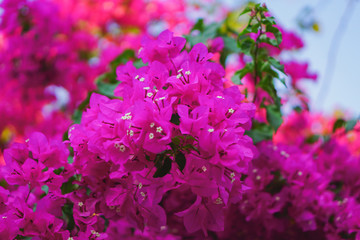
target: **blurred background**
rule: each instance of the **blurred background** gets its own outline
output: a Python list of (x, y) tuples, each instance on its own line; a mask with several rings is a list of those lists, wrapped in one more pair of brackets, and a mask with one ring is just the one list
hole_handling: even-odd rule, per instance
[[(357, 117), (360, 113), (360, 108), (357, 103), (360, 103), (360, 79), (357, 73), (360, 63), (360, 46), (358, 42), (360, 37), (360, 4), (358, 0), (304, 0), (300, 1), (296, 0), (265, 0), (256, 2), (265, 2), (275, 17), (280, 25), (291, 31), (296, 31), (304, 41), (305, 47), (297, 53), (296, 59), (305, 61), (309, 63), (310, 70), (317, 73), (318, 77), (317, 82), (307, 81), (303, 82), (304, 87), (310, 98), (310, 104), (313, 111), (320, 111), (331, 115), (335, 110), (339, 110)], [(223, 3), (232, 8), (239, 6), (246, 1), (239, 2), (231, 0), (223, 0)]]
[(360, 47), (359, 43), (360, 33), (360, 3), (356, 0), (304, 0), (300, 1), (292, 0), (270, 0), (264, 1), (277, 19), (279, 23), (289, 30), (295, 30), (303, 39), (305, 43), (305, 47), (298, 53), (298, 59), (310, 62), (310, 69), (318, 74), (318, 78), (317, 82), (308, 81), (304, 83), (311, 101), (312, 110), (324, 112), (328, 114), (333, 113), (336, 108), (346, 112), (350, 112), (354, 116), (360, 115), (360, 108), (357, 103), (360, 103), (360, 80), (357, 72), (360, 64)]

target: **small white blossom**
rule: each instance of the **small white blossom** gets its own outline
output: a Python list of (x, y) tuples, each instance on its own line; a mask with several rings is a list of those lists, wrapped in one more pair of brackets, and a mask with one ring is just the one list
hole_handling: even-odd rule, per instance
[(211, 133), (215, 131), (214, 130), (213, 128), (209, 128), (211, 129), (207, 129), (209, 130), (207, 131)]
[(186, 75), (190, 75), (191, 73), (189, 70), (185, 72)]
[(161, 128), (160, 126), (156, 128), (156, 132), (159, 133), (161, 133), (163, 131), (162, 126)]
[(154, 138), (154, 134), (152, 133), (149, 134), (149, 139), (153, 139)]
[(228, 112), (232, 114), (233, 112), (234, 114), (234, 110), (235, 109), (232, 108), (228, 109)]
[(215, 200), (215, 204), (223, 204), (223, 200), (219, 197)]

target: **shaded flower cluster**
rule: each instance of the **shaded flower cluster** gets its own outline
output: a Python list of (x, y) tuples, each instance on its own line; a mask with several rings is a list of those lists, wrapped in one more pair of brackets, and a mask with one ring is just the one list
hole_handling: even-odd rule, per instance
[[(37, 209), (31, 213), (52, 228), (40, 233), (30, 230), (40, 225), (36, 222), (31, 222), (15, 229), (12, 234), (47, 237), (46, 233), (50, 231), (54, 239), (66, 236), (77, 240), (85, 237), (116, 239), (120, 236), (131, 237), (133, 232), (125, 229), (134, 228), (149, 234), (169, 235), (205, 234), (224, 230), (224, 213), (230, 205), (238, 202), (242, 197), (244, 189), (241, 179), (242, 174), (247, 172), (248, 166), (256, 151), (251, 138), (243, 134), (250, 129), (255, 110), (254, 104), (245, 102), (237, 87), (223, 89), (225, 71), (219, 64), (208, 61), (213, 55), (202, 42), (196, 45), (188, 52), (183, 49), (187, 41), (181, 37), (174, 37), (172, 32), (164, 31), (155, 39), (145, 38), (139, 55), (147, 65), (137, 69), (130, 62), (117, 68), (117, 77), (120, 82), (113, 99), (94, 93), (90, 100), (90, 108), (83, 113), (81, 124), (73, 125), (69, 131), (69, 143), (73, 150), (72, 164), (67, 164), (66, 149), (47, 144), (46, 138), (40, 134), (33, 134), (27, 145), (17, 144), (5, 152), (6, 164), (5, 180), (11, 185), (30, 186), (29, 196), (22, 200), (23, 207), (31, 210), (35, 204), (44, 206), (51, 205), (47, 216)], [(29, 189), (19, 187), (4, 195), (11, 197)], [(64, 212), (63, 218), (58, 216), (60, 208)], [(26, 210), (20, 210), (22, 220)], [(185, 200), (180, 202), (177, 196), (181, 196)], [(48, 192), (43, 195), (44, 187)], [(4, 214), (10, 214), (8, 208)]]

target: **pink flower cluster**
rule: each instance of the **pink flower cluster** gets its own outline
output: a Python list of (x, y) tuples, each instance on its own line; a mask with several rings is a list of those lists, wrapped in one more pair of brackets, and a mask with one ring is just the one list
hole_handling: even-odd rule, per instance
[[(84, 31), (75, 27), (75, 20), (61, 15), (59, 6), (50, 1), (5, 0), (0, 4), (4, 10), (0, 27), (1, 33), (4, 40), (0, 48), (0, 59), (1, 63), (0, 70), (2, 93), (0, 111), (3, 115), (8, 117), (3, 119), (0, 125), (0, 133), (9, 126), (19, 136), (26, 135), (34, 129), (39, 129), (39, 125), (45, 122), (55, 122), (65, 126), (52, 136), (57, 136), (69, 126), (68, 116), (79, 102), (84, 98), (89, 90), (94, 88), (93, 80), (99, 73), (98, 69), (89, 65), (88, 61), (96, 47), (95, 37)], [(56, 86), (69, 94), (63, 99), (47, 90), (51, 86)], [(47, 112), (45, 106), (49, 107)]]
[[(126, 48), (138, 49), (142, 35), (148, 31), (150, 21), (162, 21), (172, 28), (183, 23), (182, 32), (187, 31), (190, 25), (185, 15), (185, 2), (172, 0), (171, 4), (161, 1), (148, 2), (141, 0), (125, 1), (121, 0), (103, 1), (90, 1), (86, 0), (76, 1), (37, 0), (5, 0), (0, 3), (3, 10), (0, 28), (0, 84), (2, 91), (0, 98), (0, 113), (3, 117), (0, 122), (0, 134), (10, 131), (8, 138), (0, 140), (1, 149), (14, 139), (23, 140), (33, 131), (44, 131), (50, 137), (57, 137), (59, 140), (70, 124), (70, 117), (74, 110), (86, 97), (88, 92), (95, 89), (94, 78), (106, 71), (109, 63)], [(48, 90), (53, 87), (60, 88), (64, 94), (60, 96), (53, 91)], [(166, 10), (170, 12), (170, 8), (178, 14), (163, 14)], [(54, 126), (49, 129), (42, 126)]]
[[(201, 43), (195, 45), (190, 52), (183, 50), (186, 42), (183, 37), (174, 37), (172, 32), (164, 31), (155, 39), (144, 39), (139, 55), (147, 65), (138, 69), (130, 62), (117, 68), (117, 77), (121, 82), (116, 90), (114, 100), (94, 93), (90, 100), (90, 108), (83, 113), (81, 124), (72, 126), (69, 131), (69, 143), (73, 150), (73, 164), (67, 164), (67, 151), (62, 144), (48, 144), (45, 137), (38, 133), (33, 134), (27, 144), (16, 144), (5, 152), (6, 168), (5, 179), (9, 185), (17, 185), (25, 187), (9, 187), (10, 191), (4, 189), (4, 202), (8, 203), (2, 214), (6, 220), (14, 212), (10, 220), (19, 223), (12, 228), (0, 231), (0, 236), (13, 236), (17, 235), (56, 239), (66, 238), (75, 239), (114, 239), (131, 237), (133, 227), (140, 236), (146, 234), (163, 236), (172, 235), (186, 236), (192, 233), (199, 234), (224, 230), (224, 214), (230, 205), (238, 203), (242, 198), (244, 187), (240, 178), (245, 172), (256, 151), (251, 138), (243, 134), (251, 128), (251, 120), (255, 112), (255, 105), (245, 102), (237, 87), (223, 89), (225, 71), (219, 64), (208, 61), (212, 56), (205, 45)], [(70, 205), (72, 209), (71, 219), (62, 218), (60, 208), (64, 212)]]

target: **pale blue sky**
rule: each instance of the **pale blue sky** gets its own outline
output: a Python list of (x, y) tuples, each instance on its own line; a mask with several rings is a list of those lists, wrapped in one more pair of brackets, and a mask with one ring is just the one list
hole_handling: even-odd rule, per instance
[(298, 58), (304, 60), (309, 61), (311, 69), (317, 72), (319, 76), (317, 83), (309, 83), (305, 85), (311, 98), (313, 110), (320, 110), (331, 114), (336, 108), (350, 111), (355, 116), (360, 115), (360, 78), (358, 72), (360, 69), (360, 46), (359, 42), (360, 36), (360, 2), (355, 0), (353, 2), (351, 11), (345, 14), (351, 14), (348, 20), (348, 24), (346, 28), (341, 30), (343, 35), (340, 38), (337, 55), (332, 55), (334, 59), (334, 66), (332, 72), (332, 76), (331, 83), (328, 88), (328, 92), (323, 102), (316, 101), (320, 90), (320, 85), (328, 83), (330, 79), (325, 79), (325, 75), (326, 67), (332, 40), (334, 35), (337, 31), (341, 19), (349, 0), (281, 0), (269, 0), (265, 2), (278, 20), (280, 24), (290, 29), (297, 29), (296, 19), (299, 13), (305, 6), (311, 6), (314, 10), (314, 16), (320, 25), (320, 30), (318, 33), (314, 32), (304, 32), (301, 34), (306, 44), (305, 48), (298, 54)]
[[(346, 7), (350, 0), (263, 0), (257, 2), (265, 2), (270, 10), (276, 18), (278, 22), (288, 30), (296, 30), (302, 37), (305, 42), (305, 48), (295, 55), (297, 59), (309, 62), (311, 70), (318, 73), (318, 82), (314, 83), (309, 81), (303, 85), (307, 90), (310, 97), (312, 110), (324, 112), (331, 115), (335, 109), (341, 109), (352, 114), (354, 116), (360, 115), (360, 78), (358, 72), (360, 69), (360, 1), (354, 0), (350, 12)], [(331, 42), (340, 22), (340, 20), (346, 9), (349, 16), (347, 28), (343, 27), (337, 51), (335, 55), (332, 70), (331, 83), (328, 87), (326, 96), (322, 102), (317, 101), (322, 84), (330, 83), (325, 73)], [(320, 30), (318, 33), (309, 31), (301, 33), (296, 20), (300, 12), (307, 6), (314, 9), (313, 15), (320, 25)], [(237, 6), (247, 1), (245, 0), (220, 0), (228, 5)]]

